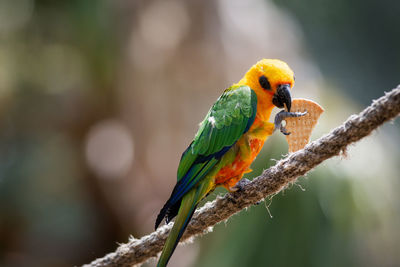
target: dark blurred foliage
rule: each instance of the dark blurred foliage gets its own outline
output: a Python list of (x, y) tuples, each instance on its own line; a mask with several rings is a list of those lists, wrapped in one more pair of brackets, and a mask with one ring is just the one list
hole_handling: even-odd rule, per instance
[[(137, 238), (152, 231), (156, 215), (174, 185), (176, 169), (181, 153), (190, 142), (202, 118), (223, 89), (239, 79), (246, 69), (262, 57), (281, 58), (289, 63), (296, 72), (295, 97), (306, 97), (320, 102), (326, 109), (315, 132), (317, 138), (398, 83), (400, 26), (397, 17), (400, 3), (393, 1), (294, 1), (288, 0), (208, 1), (105, 1), (0, 0), (0, 266), (68, 266), (86, 263), (113, 250), (132, 235)], [(186, 246), (178, 246), (169, 266), (398, 266), (400, 245), (399, 162), (399, 128), (388, 124), (380, 131), (348, 151), (348, 157), (331, 160), (281, 193), (215, 227), (213, 232)], [(253, 166), (252, 178), (283, 156), (287, 149), (283, 136), (273, 135)], [(219, 188), (207, 200), (226, 192)]]
[(307, 0), (303, 1), (289, 0), (273, 0), (280, 6), (290, 11), (299, 23), (307, 41), (307, 50), (323, 72), (325, 78), (336, 84), (355, 100), (367, 105), (371, 99), (379, 97), (384, 91), (397, 85), (400, 71), (400, 31), (398, 15), (400, 11), (400, 2), (391, 0), (378, 1), (374, 0), (356, 0), (352, 1), (340, 0), (336, 1), (322, 0)]

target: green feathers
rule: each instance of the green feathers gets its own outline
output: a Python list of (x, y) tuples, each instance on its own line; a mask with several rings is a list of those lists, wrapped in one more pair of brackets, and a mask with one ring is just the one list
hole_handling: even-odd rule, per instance
[[(177, 174), (177, 182), (170, 197), (161, 210), (156, 220), (155, 229), (165, 217), (167, 222), (176, 216), (176, 220), (167, 240), (157, 266), (162, 267), (166, 265), (181, 237), (198, 203), (213, 187), (212, 185), (214, 177), (227, 161), (232, 161), (235, 157), (235, 153), (230, 149), (250, 127), (254, 121), (257, 109), (257, 97), (254, 91), (247, 86), (233, 86), (225, 90), (225, 91), (212, 107), (201, 124), (197, 133), (193, 141), (182, 155)], [(226, 156), (221, 160), (224, 155)]]
[(256, 108), (257, 102), (256, 94), (247, 86), (232, 86), (226, 90), (212, 107), (203, 121), (200, 126), (200, 128), (191, 146), (193, 154), (209, 155), (217, 152), (226, 146), (231, 146), (245, 131), (249, 120), (252, 116)]
[[(180, 164), (178, 168), (178, 180), (180, 180), (188, 171), (194, 162), (200, 157), (205, 158), (215, 156), (222, 156), (229, 148), (247, 131), (253, 122), (255, 117), (257, 106), (257, 97), (254, 91), (249, 86), (233, 86), (226, 89), (209, 111), (204, 120), (201, 122), (200, 127), (192, 143), (182, 156)], [(218, 154), (221, 151), (222, 155)]]

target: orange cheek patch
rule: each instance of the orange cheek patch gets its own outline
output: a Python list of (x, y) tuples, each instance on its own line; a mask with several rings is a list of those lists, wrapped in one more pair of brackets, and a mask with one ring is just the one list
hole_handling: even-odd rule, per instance
[(272, 97), (274, 94), (274, 92), (272, 91), (268, 91), (266, 90), (264, 91)]

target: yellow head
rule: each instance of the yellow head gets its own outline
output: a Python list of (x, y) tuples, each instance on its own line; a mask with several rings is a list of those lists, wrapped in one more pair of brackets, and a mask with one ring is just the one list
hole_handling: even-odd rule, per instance
[(239, 81), (238, 85), (248, 85), (257, 95), (259, 108), (263, 110), (266, 109), (271, 110), (274, 105), (279, 108), (283, 108), (285, 104), (287, 108), (290, 112), (291, 100), (290, 90), (294, 84), (294, 73), (286, 63), (280, 60), (274, 59), (262, 59), (250, 68), (250, 69), (245, 75), (242, 80)]

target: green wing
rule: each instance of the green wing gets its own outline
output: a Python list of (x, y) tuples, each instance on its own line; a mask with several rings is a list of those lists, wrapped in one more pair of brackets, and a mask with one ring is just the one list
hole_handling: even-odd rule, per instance
[(254, 121), (257, 108), (257, 97), (253, 90), (247, 86), (232, 86), (224, 91), (209, 111), (205, 118), (201, 123), (198, 131), (193, 141), (182, 155), (177, 174), (177, 183), (169, 199), (161, 211), (156, 221), (156, 228), (164, 217), (167, 215), (167, 221), (171, 220), (178, 211), (182, 197), (191, 189), (217, 164), (220, 159), (250, 127)]
[(195, 161), (204, 158), (212, 158), (209, 156), (219, 156), (225, 147), (230, 147), (246, 132), (253, 122), (256, 113), (257, 103), (256, 93), (247, 86), (232, 86), (225, 91), (212, 107), (200, 125), (200, 127), (192, 143), (182, 156), (178, 169), (178, 181), (183, 178), (192, 166)]

